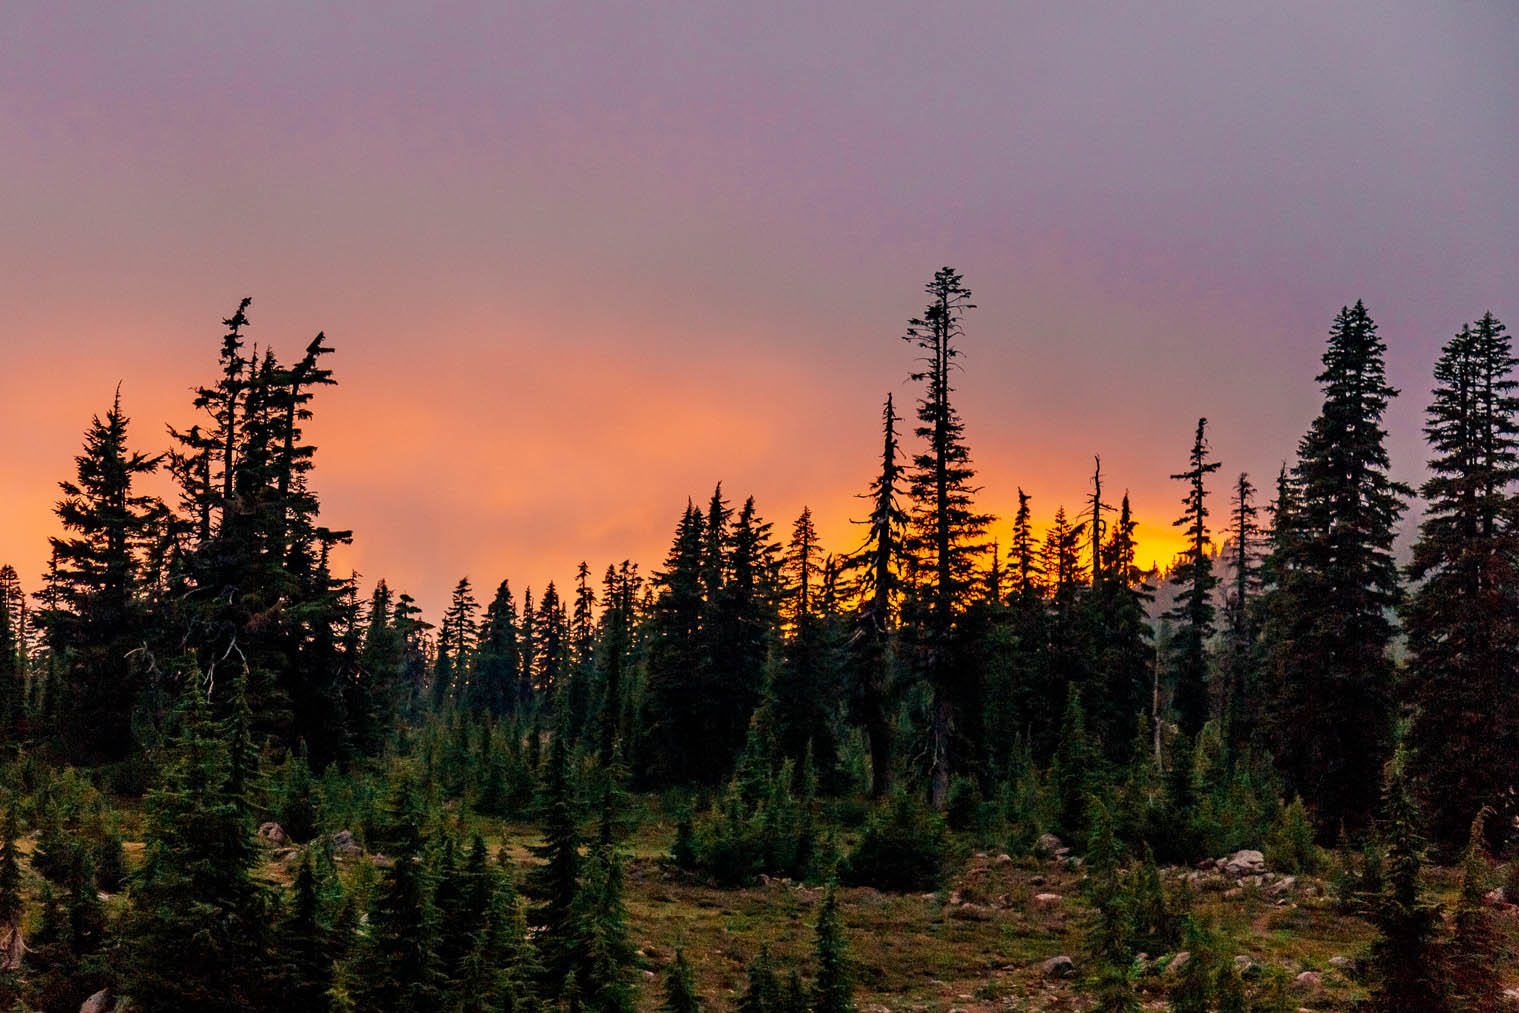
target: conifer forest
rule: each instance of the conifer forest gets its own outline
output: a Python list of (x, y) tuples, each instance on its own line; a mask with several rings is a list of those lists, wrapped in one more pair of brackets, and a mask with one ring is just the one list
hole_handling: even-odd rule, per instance
[[(1133, 505), (1104, 482), (1101, 460), (1042, 530), (1024, 493), (1013, 517), (994, 517), (978, 502), (973, 427), (956, 408), (958, 369), (977, 355), (975, 304), (963, 274), (946, 266), (903, 300), (902, 340), (886, 339), (913, 397), (878, 404), (879, 457), (849, 463), (860, 489), (853, 544), (823, 546), (814, 516), (766, 517), (763, 489), (669, 490), (673, 531), (663, 560), (589, 560), (536, 590), (504, 574), (460, 576), (444, 610), (428, 615), (403, 588), (336, 571), (334, 550), (363, 535), (321, 509), (321, 456), (305, 435), (343, 361), (322, 333), (291, 357), (254, 338), (252, 302), (240, 301), (205, 348), (205, 379), (163, 431), (135, 417), (121, 393), (90, 419), (60, 490), (47, 572), (0, 571), (0, 1000), (10, 1010), (335, 1011), (1065, 1009), (1494, 1011), (1511, 1000), (1519, 893), (1519, 364), (1503, 324), (1489, 312), (1453, 327), (1432, 369), (1425, 419), (1429, 478), (1418, 491), (1391, 480), (1382, 417), (1393, 399), (1376, 322), (1360, 301), (1333, 312), (1323, 341), (1318, 414), (1276, 475), (1233, 474), (1211, 451), (1207, 418), (1169, 456), (1183, 550), (1164, 572), (1139, 567)], [(1411, 510), (1412, 553), (1400, 561), (1393, 538)], [(154, 476), (170, 480), (172, 498), (146, 492)]]
[(632, 0), (0, 0), (0, 1013), (1519, 1013), (1519, 288), (1519, 0), (954, 0)]

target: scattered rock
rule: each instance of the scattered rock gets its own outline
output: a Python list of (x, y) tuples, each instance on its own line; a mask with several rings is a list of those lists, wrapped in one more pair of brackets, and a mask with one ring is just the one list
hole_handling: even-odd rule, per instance
[(1252, 970), (1256, 965), (1251, 957), (1241, 953), (1234, 958), (1234, 963), (1241, 973), (1245, 974)]
[(1040, 965), (1042, 973), (1047, 977), (1062, 978), (1069, 978), (1075, 976), (1075, 968), (1074, 961), (1068, 955), (1060, 955), (1048, 959)]
[(1349, 977), (1355, 973), (1356, 967), (1356, 962), (1353, 958), (1341, 955), (1333, 956), (1329, 961), (1330, 965), (1347, 977)]
[(1504, 906), (1507, 902), (1507, 897), (1504, 888), (1500, 887), (1486, 893), (1483, 898), (1488, 905), (1495, 907)]
[(1033, 904), (1038, 907), (1052, 907), (1060, 905), (1063, 901), (1063, 896), (1058, 894), (1050, 893), (1039, 893), (1032, 897)]
[(1013, 860), (1009, 854), (1005, 853), (1000, 853), (995, 860), (998, 865), (1004, 866), (1012, 864)]
[(371, 856), (372, 863), (378, 868), (389, 869), (394, 867), (396, 861), (382, 853), (377, 852)]
[(1315, 971), (1304, 971), (1295, 978), (1293, 984), (1293, 989), (1300, 992), (1317, 992), (1322, 986), (1322, 975)]
[(1507, 1005), (1519, 1005), (1519, 989), (1513, 988), (1508, 988), (1503, 991), (1502, 998)]
[(279, 823), (270, 821), (261, 824), (258, 828), (258, 836), (270, 844), (276, 846), (283, 846), (291, 843), (288, 836)]
[(1235, 878), (1242, 878), (1247, 876), (1264, 874), (1267, 870), (1264, 856), (1260, 851), (1252, 850), (1240, 850), (1222, 861), (1221, 869), (1229, 875)]
[(1182, 950), (1177, 952), (1165, 966), (1165, 974), (1170, 975), (1178, 974), (1191, 960), (1191, 955), (1189, 951)]
[(1275, 880), (1268, 885), (1265, 892), (1269, 897), (1278, 897), (1283, 895), (1290, 891), (1294, 886), (1296, 882), (1296, 877), (1288, 875)]
[(332, 838), (332, 845), (334, 856), (342, 858), (353, 858), (362, 854), (363, 849), (357, 842), (350, 830), (345, 829), (334, 834)]
[(1057, 835), (1046, 833), (1038, 838), (1035, 844), (1034, 852), (1038, 857), (1045, 858), (1057, 857), (1063, 851), (1068, 851)]
[(107, 989), (103, 989), (85, 998), (79, 1009), (79, 1013), (110, 1013), (116, 1007), (111, 992)]
[(1028, 881), (1031, 886), (1044, 886), (1046, 882), (1045, 878), (1041, 875), (1035, 875), (1030, 877)]

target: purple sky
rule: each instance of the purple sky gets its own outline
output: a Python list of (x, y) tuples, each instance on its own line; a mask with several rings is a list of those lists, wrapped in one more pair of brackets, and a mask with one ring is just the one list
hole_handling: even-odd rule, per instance
[(1318, 356), (1337, 308), (1363, 297), (1389, 346), (1389, 376), (1405, 391), (1388, 416), (1395, 474), (1421, 479), (1421, 420), (1436, 350), (1459, 325), (1489, 309), (1518, 327), (1519, 7), (1510, 3), (696, 4), (76, 4), (12, 0), (0, 22), (0, 554), (35, 588), (57, 492), (91, 413), (104, 410), (117, 379), (143, 449), (163, 449), (163, 422), (190, 422), (188, 387), (212, 376), (222, 317), (253, 294), (251, 337), (293, 356), (318, 328), (332, 339), (340, 388), (317, 403), (318, 487), (333, 523), (358, 529), (354, 566), (412, 590), (433, 613), (456, 578), (536, 584), (630, 555), (657, 566), (686, 495), (751, 492), (780, 529), (809, 502), (831, 550), (853, 547), (847, 520), (875, 465), (879, 402), (889, 389), (908, 402), (911, 353), (898, 339), (935, 267), (954, 264), (975, 292), (958, 398), (990, 509), (1009, 515), (1021, 484), (1044, 515), (1081, 499), (1096, 452), (1112, 489), (1130, 488), (1157, 555), (1168, 555), (1181, 490), (1165, 476), (1182, 467), (1197, 417), (1206, 414), (1223, 477), (1248, 469), (1264, 487), (1316, 412)]

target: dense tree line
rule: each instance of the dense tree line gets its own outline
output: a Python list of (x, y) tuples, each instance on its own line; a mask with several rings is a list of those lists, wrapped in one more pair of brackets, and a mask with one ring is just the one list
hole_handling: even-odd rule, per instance
[[(58, 890), (43, 934), (58, 981), (121, 987), (147, 1008), (256, 1008), (277, 998), (304, 1008), (524, 1008), (555, 995), (594, 1010), (631, 1008), (620, 842), (623, 788), (674, 790), (690, 800), (673, 860), (726, 882), (772, 873), (915, 888), (938, 881), (948, 831), (1026, 848), (1052, 830), (1098, 857), (1093, 903), (1114, 919), (1149, 861), (1186, 861), (1267, 840), (1386, 838), (1392, 860), (1417, 867), (1414, 822), (1444, 856), (1460, 853), (1479, 810), (1485, 849), (1510, 847), (1519, 759), (1519, 542), (1516, 363), (1503, 327), (1490, 313), (1453, 337), (1435, 365), (1424, 517), (1406, 574), (1393, 561), (1393, 537), (1413, 491), (1390, 479), (1382, 419), (1391, 398), (1377, 328), (1360, 302), (1335, 317), (1318, 378), (1324, 403), (1263, 508), (1248, 474), (1234, 480), (1225, 526), (1210, 525), (1214, 461), (1201, 418), (1177, 474), (1186, 547), (1169, 572), (1171, 607), (1155, 606), (1162, 576), (1137, 567), (1137, 526), (1127, 493), (1106, 503), (1100, 458), (1078, 512), (1059, 507), (1042, 535), (1022, 490), (1005, 544), (983, 508), (953, 382), (974, 304), (960, 274), (946, 266), (926, 285), (927, 306), (902, 335), (918, 356), (905, 372), (920, 389), (910, 447), (890, 394), (882, 411), (882, 456), (863, 476), (861, 539), (827, 552), (805, 507), (782, 538), (751, 497), (686, 500), (661, 568), (647, 575), (630, 559), (534, 589), (460, 581), (436, 622), (381, 579), (362, 600), (356, 577), (332, 573), (332, 550), (353, 536), (324, 522), (312, 481), (316, 450), (303, 436), (319, 390), (336, 383), (320, 333), (293, 364), (247, 349), (248, 299), (225, 322), (215, 380), (194, 393), (195, 423), (170, 430), (166, 454), (143, 452), (119, 396), (90, 425), (56, 511), (62, 528), (35, 597), (8, 566), (0, 571), (0, 726), (8, 762), (86, 766), (111, 793), (146, 797), (146, 855), (125, 883), (118, 829), (73, 794), (27, 819), (77, 836), (53, 858)], [(285, 898), (255, 876), (254, 827), (269, 814), (308, 840), (342, 829), (310, 808), (318, 784), (375, 777), (387, 801), (325, 793), (391, 861), (378, 882), (342, 888), (326, 851), (301, 865)], [(530, 816), (545, 828), (542, 862), (523, 882), (440, 811), (438, 792), (482, 819)], [(822, 801), (857, 795), (882, 800), (859, 843), (846, 854), (831, 837)], [(129, 886), (130, 908), (110, 929), (89, 899), (104, 876)], [(830, 955), (810, 1003), (843, 1009), (845, 965)], [(752, 970), (753, 1008), (782, 1008), (784, 990), (767, 964)], [(1114, 922), (1093, 945), (1116, 960), (1136, 935)], [(665, 976), (671, 1009), (691, 990), (684, 955)], [(1389, 945), (1415, 946), (1433, 929), (1389, 921)], [(141, 492), (159, 468), (176, 483), (173, 505)], [(0, 855), (0, 921), (18, 903)], [(836, 917), (823, 913), (820, 947), (840, 947)], [(1405, 878), (1402, 916), (1422, 917)], [(1099, 989), (1122, 1006), (1121, 974)]]

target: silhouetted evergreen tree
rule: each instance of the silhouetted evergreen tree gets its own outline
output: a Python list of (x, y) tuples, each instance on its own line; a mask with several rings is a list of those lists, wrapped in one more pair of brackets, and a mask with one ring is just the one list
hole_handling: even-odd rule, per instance
[(1277, 696), (1273, 710), (1273, 750), (1291, 791), (1301, 794), (1313, 811), (1322, 834), (1343, 824), (1352, 829), (1365, 826), (1375, 805), (1379, 768), (1390, 744), (1393, 665), (1386, 652), (1393, 632), (1387, 611), (1398, 603), (1400, 591), (1391, 548), (1407, 488), (1390, 480), (1381, 421), (1389, 399), (1398, 393), (1385, 382), (1382, 340), (1360, 302), (1336, 316), (1318, 379), (1326, 395), (1322, 411), (1302, 440), (1292, 482), (1296, 503), (1278, 511), (1271, 658)]
[(539, 661), (538, 654), (540, 624), (532, 590), (529, 586), (524, 593), (519, 642), (518, 695), (519, 707), (525, 707), (533, 701), (538, 678)]
[(659, 590), (651, 623), (646, 696), (643, 725), (645, 740), (639, 754), (646, 778), (657, 783), (685, 783), (712, 779), (720, 760), (703, 750), (711, 729), (702, 727), (701, 697), (707, 663), (700, 650), (700, 633), (705, 607), (701, 581), (705, 523), (703, 515), (688, 502), (663, 570), (654, 577)]
[(595, 610), (597, 599), (591, 584), (589, 565), (582, 560), (577, 569), (574, 597), (569, 616), (565, 689), (560, 695), (560, 703), (567, 708), (571, 726), (581, 741), (595, 742), (596, 738), (591, 722), (597, 672), (595, 655), (596, 639)]
[(160, 458), (127, 449), (128, 418), (122, 410), (119, 391), (104, 418), (95, 415), (85, 436), (83, 453), (76, 457), (76, 478), (59, 484), (64, 496), (55, 509), (67, 535), (51, 538), (54, 569), (51, 587), (57, 599), (39, 617), (45, 628), (50, 651), (59, 663), (54, 689), (64, 754), (77, 761), (123, 760), (134, 747), (133, 718), (151, 681), (153, 633), (143, 578), (143, 553), (166, 517), (163, 504), (133, 488), (156, 471)]
[(948, 266), (937, 271), (925, 290), (931, 299), (922, 317), (911, 320), (903, 339), (923, 352), (923, 369), (910, 375), (926, 384), (918, 405), (916, 435), (927, 441), (927, 447), (913, 458), (911, 486), (913, 527), (910, 545), (926, 561), (921, 574), (924, 613), (913, 617), (920, 630), (921, 667), (931, 695), (928, 732), (930, 744), (929, 793), (933, 806), (942, 809), (946, 802), (953, 759), (951, 753), (957, 704), (967, 695), (967, 678), (972, 675), (956, 664), (955, 625), (974, 581), (976, 563), (984, 547), (980, 541), (992, 517), (973, 510), (974, 476), (962, 421), (951, 403), (951, 371), (960, 352), (955, 343), (963, 336), (963, 315), (974, 306), (959, 274)]
[(316, 449), (302, 435), (316, 389), (336, 383), (322, 361), (332, 350), (320, 332), (293, 366), (283, 366), (267, 348), (261, 357), (243, 351), (248, 299), (226, 323), (221, 352), (221, 376), (213, 385), (197, 388), (194, 406), (206, 416), (206, 426), (171, 432), (180, 447), (170, 458), (187, 517), (185, 546), (177, 547), (170, 570), (175, 591), (171, 613), (160, 618), (175, 629), (177, 647), (193, 652), (210, 685), (214, 705), (219, 711), (226, 701), (230, 674), (246, 670), (257, 731), (288, 747), (304, 739), (318, 768), (351, 750), (350, 724), (362, 725), (366, 716), (351, 718), (346, 707), (358, 666), (351, 633), (356, 610), (351, 579), (334, 577), (330, 567), (332, 549), (351, 540), (351, 533), (319, 524), (319, 502), (308, 481)]
[(1098, 559), (1102, 567), (1094, 580), (1090, 596), (1094, 625), (1092, 632), (1092, 661), (1090, 725), (1112, 760), (1123, 760), (1131, 744), (1129, 735), (1136, 714), (1150, 711), (1153, 649), (1147, 611), (1153, 595), (1135, 561), (1137, 528), (1126, 492)]
[(553, 700), (562, 686), (567, 666), (569, 644), (567, 614), (554, 583), (550, 581), (545, 587), (538, 606), (536, 623), (533, 628), (535, 663), (534, 686), (546, 699)]
[(1258, 511), (1254, 499), (1256, 490), (1243, 471), (1238, 478), (1232, 503), (1229, 542), (1229, 585), (1225, 598), (1226, 636), (1220, 663), (1223, 683), (1221, 705), (1226, 739), (1235, 750), (1252, 742), (1260, 723), (1261, 687), (1256, 673), (1260, 662), (1258, 647), (1260, 619), (1259, 601), (1264, 581), (1261, 557), (1263, 534), (1257, 521)]
[(469, 694), (472, 708), (500, 718), (511, 712), (517, 705), (516, 674), (520, 664), (518, 653), (519, 636), (517, 611), (508, 580), (502, 580), (487, 608), (481, 626), (478, 648), (472, 669)]
[(1462, 842), (1473, 812), (1485, 805), (1500, 806), (1501, 818), (1487, 822), (1490, 844), (1500, 846), (1511, 828), (1514, 804), (1508, 790), (1519, 781), (1519, 564), (1519, 502), (1514, 489), (1519, 477), (1519, 397), (1515, 397), (1515, 359), (1503, 325), (1487, 313), (1474, 328), (1466, 325), (1444, 348), (1433, 372), (1437, 383), (1424, 428), (1432, 449), (1431, 476), (1421, 490), (1427, 506), (1408, 576), (1419, 583), (1403, 611), (1410, 655), (1409, 678), (1415, 709), (1410, 733), (1413, 764), (1423, 786), (1435, 840), (1450, 853)]
[(839, 702), (838, 672), (829, 641), (828, 623), (820, 608), (822, 555), (810, 510), (804, 508), (794, 525), (784, 564), (786, 606), (783, 615), (790, 632), (785, 640), (781, 662), (773, 676), (768, 703), (771, 732), (775, 737), (780, 759), (790, 759), (799, 775), (808, 757), (827, 783), (831, 781), (836, 761), (835, 711)]
[(457, 697), (467, 682), (478, 639), (476, 616), (478, 606), (468, 577), (463, 577), (455, 586), (449, 606), (443, 615), (438, 635), (432, 687), (433, 709), (440, 709)]
[(892, 777), (894, 734), (891, 705), (893, 642), (902, 577), (908, 516), (899, 501), (902, 465), (900, 461), (892, 396), (888, 394), (883, 411), (883, 445), (881, 470), (863, 497), (871, 503), (868, 525), (864, 544), (842, 564), (845, 573), (857, 573), (857, 607), (846, 660), (850, 718), (866, 732), (871, 758), (871, 796), (881, 798), (889, 791)]
[(1009, 717), (1001, 726), (1017, 730), (1043, 759), (1053, 750), (1063, 697), (1056, 698), (1048, 648), (1050, 620), (1044, 595), (1043, 551), (1032, 525), (1030, 497), (1020, 488), (1007, 564), (1006, 629), (1012, 647), (1001, 654), (1006, 683), (1000, 692)]
[[(1085, 522), (1071, 523), (1061, 505), (1046, 532), (1041, 551), (1047, 594), (1039, 648), (1044, 655), (1043, 715), (1057, 721), (1067, 701), (1069, 688), (1084, 690), (1093, 675), (1090, 629), (1085, 596), (1087, 574), (1079, 556), (1085, 533)], [(1041, 756), (1046, 756), (1056, 745), (1051, 737), (1056, 725), (1035, 726), (1043, 735), (1036, 745)]]
[(1199, 419), (1187, 470), (1170, 478), (1188, 483), (1188, 492), (1184, 499), (1184, 513), (1174, 524), (1185, 529), (1187, 543), (1171, 577), (1172, 585), (1181, 589), (1179, 600), (1165, 616), (1178, 624), (1171, 642), (1172, 656), (1173, 703), (1183, 735), (1195, 736), (1209, 718), (1207, 643), (1214, 631), (1213, 591), (1218, 582), (1212, 571), (1206, 507), (1206, 476), (1219, 469), (1221, 463), (1207, 461), (1208, 446), (1205, 436), (1206, 419)]
[(716, 736), (710, 754), (721, 759), (721, 773), (726, 776), (733, 759), (747, 741), (751, 719), (760, 702), (778, 623), (780, 550), (773, 537), (771, 523), (759, 516), (752, 496), (747, 498), (731, 528), (724, 588), (716, 615), (716, 625), (708, 630), (708, 691), (714, 703), (709, 720)]
[(598, 758), (603, 766), (609, 765), (623, 738), (627, 687), (625, 683), (630, 661), (638, 580), (635, 567), (625, 560), (620, 571), (610, 563), (603, 579), (602, 635), (599, 654), (596, 709)]

